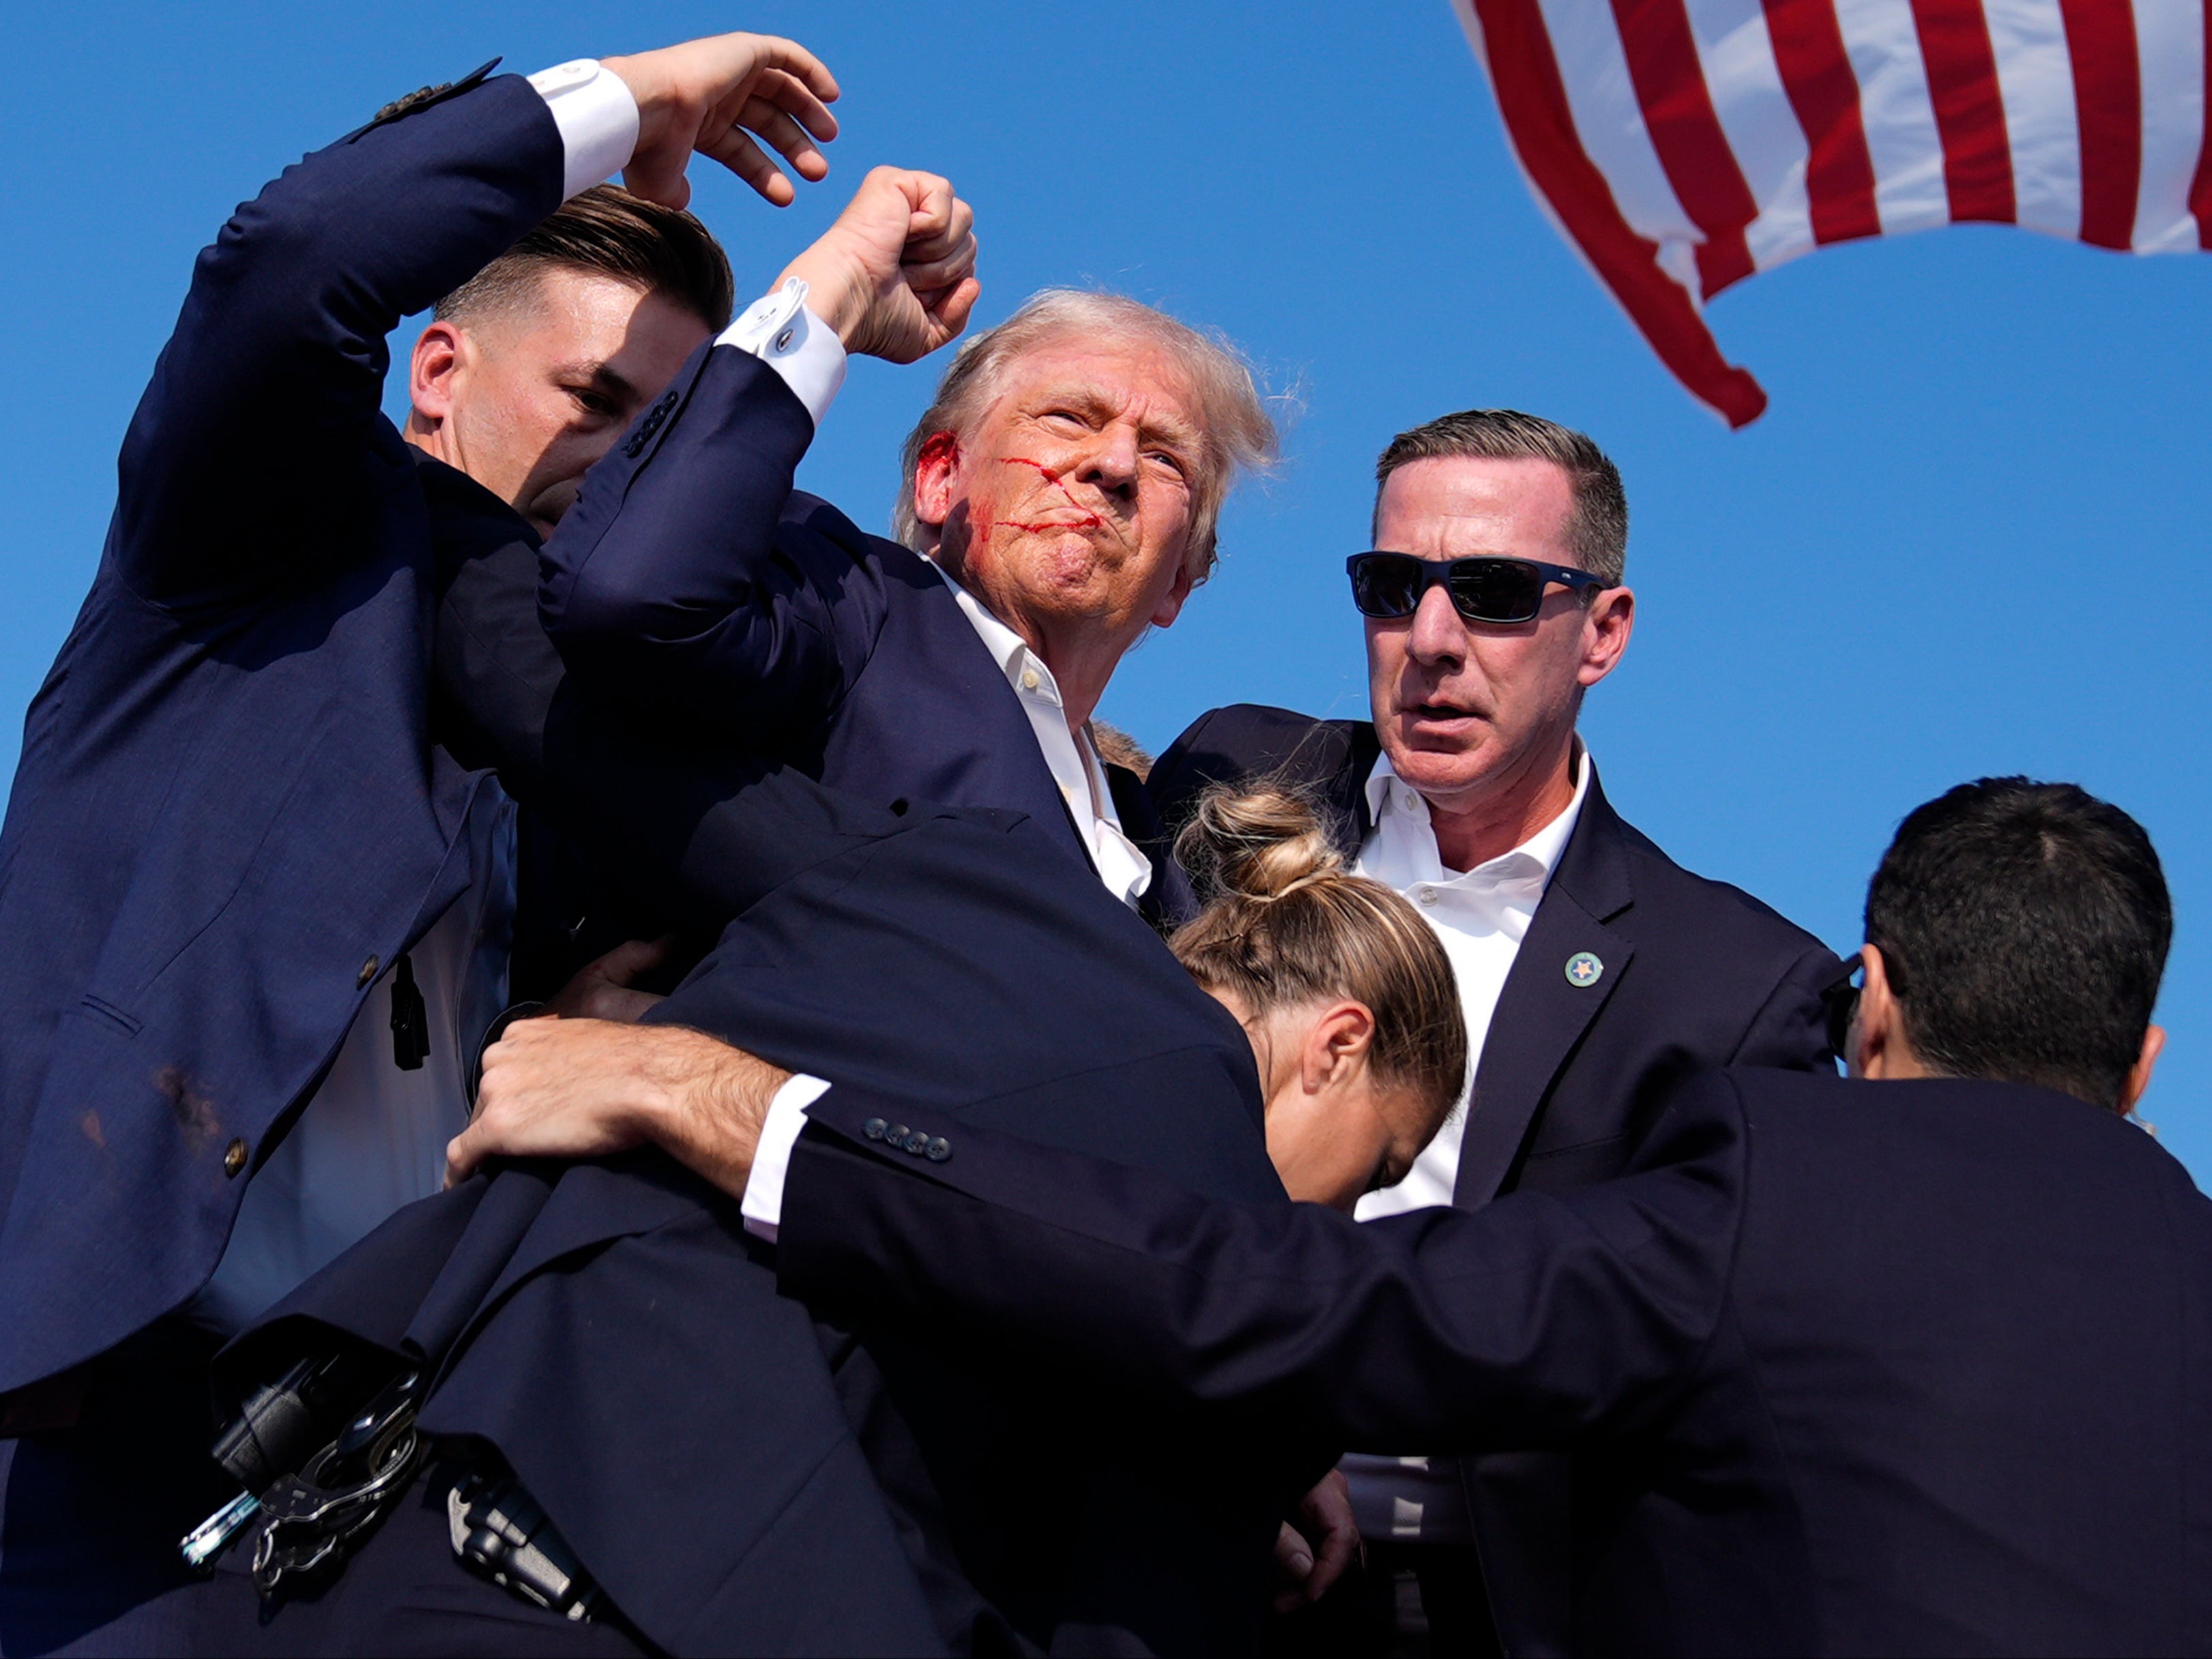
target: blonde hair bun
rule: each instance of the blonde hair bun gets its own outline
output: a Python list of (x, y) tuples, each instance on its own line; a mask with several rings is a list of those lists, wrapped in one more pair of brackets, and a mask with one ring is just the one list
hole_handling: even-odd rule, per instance
[(1176, 856), (1206, 897), (1231, 897), (1265, 902), (1344, 871), (1344, 860), (1332, 845), (1312, 800), (1298, 792), (1277, 786), (1244, 789), (1218, 784), (1202, 793), (1192, 818), (1176, 837)]

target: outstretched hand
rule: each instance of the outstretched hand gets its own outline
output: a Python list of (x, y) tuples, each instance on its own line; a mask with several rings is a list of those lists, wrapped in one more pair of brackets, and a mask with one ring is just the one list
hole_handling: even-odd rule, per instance
[(829, 171), (817, 143), (835, 138), (838, 124), (825, 106), (840, 94), (831, 73), (802, 46), (779, 37), (732, 32), (633, 56), (605, 58), (600, 66), (621, 77), (638, 104), (639, 140), (623, 178), (631, 193), (674, 209), (687, 206), (691, 191), (685, 173), (695, 151), (722, 163), (772, 204), (786, 206), (795, 199), (795, 187), (755, 139), (763, 141), (806, 180), (819, 181)]
[(802, 277), (810, 284), (810, 308), (838, 332), (848, 351), (902, 363), (915, 362), (952, 340), (964, 329), (981, 289), (974, 275), (976, 254), (973, 211), (942, 176), (902, 169), (879, 167), (869, 173), (852, 202), (822, 238), (786, 268), (782, 278)]

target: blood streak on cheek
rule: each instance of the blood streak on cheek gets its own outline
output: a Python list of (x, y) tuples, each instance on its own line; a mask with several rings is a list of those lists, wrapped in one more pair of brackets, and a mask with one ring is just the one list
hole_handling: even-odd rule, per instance
[(1065, 484), (1060, 473), (1042, 463), (1029, 458), (1010, 456), (1006, 459), (1008, 465), (1028, 466), (1036, 469), (1046, 483), (1054, 487), (1069, 505), (1083, 516), (1077, 521), (1024, 523), (1005, 520), (997, 522), (1030, 533), (1041, 533), (1048, 530), (1077, 528), (1085, 529), (1103, 527), (1103, 520), (1096, 514), (1085, 509)]

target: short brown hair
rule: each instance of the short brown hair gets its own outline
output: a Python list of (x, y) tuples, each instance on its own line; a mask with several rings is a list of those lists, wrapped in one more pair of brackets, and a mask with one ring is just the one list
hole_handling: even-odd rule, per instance
[(944, 431), (964, 441), (997, 399), (1009, 367), (1030, 349), (1063, 339), (1139, 336), (1163, 346), (1188, 376), (1200, 408), (1194, 411), (1205, 447), (1203, 473), (1193, 484), (1193, 514), (1186, 563), (1194, 583), (1210, 576), (1217, 556), (1216, 532), (1220, 509), (1239, 471), (1263, 468), (1274, 459), (1279, 439), (1249, 364), (1224, 337), (1200, 331), (1139, 301), (1109, 293), (1049, 288), (1033, 295), (1007, 320), (966, 341), (945, 371), (931, 404), (910, 433), (902, 450), (902, 489), (892, 516), (893, 538), (916, 549), (924, 538), (912, 499), (921, 454), (930, 438)]
[(524, 235), (514, 246), (437, 303), (435, 319), (461, 320), (534, 301), (538, 279), (546, 270), (559, 267), (610, 276), (655, 293), (694, 314), (717, 332), (728, 325), (734, 307), (734, 282), (727, 257), (710, 232), (692, 215), (643, 200), (613, 185), (599, 185), (580, 193)]
[(1411, 462), (1431, 459), (1541, 459), (1558, 465), (1567, 476), (1572, 503), (1567, 537), (1577, 565), (1613, 587), (1624, 579), (1629, 514), (1619, 469), (1589, 436), (1541, 417), (1511, 410), (1467, 410), (1449, 414), (1397, 435), (1377, 459), (1375, 520), (1378, 525), (1382, 490), (1392, 471)]
[(1176, 842), (1176, 856), (1209, 897), (1203, 911), (1173, 933), (1169, 947), (1203, 988), (1232, 993), (1251, 1017), (1324, 997), (1347, 997), (1365, 1006), (1376, 1020), (1369, 1060), (1379, 1081), (1415, 1090), (1442, 1126), (1465, 1085), (1468, 1051), (1465, 1021), (1451, 965), (1437, 936), (1403, 896), (1378, 883), (1353, 874), (1330, 842), (1312, 800), (1292, 788), (1261, 784), (1243, 788), (1218, 784), (1206, 792)]

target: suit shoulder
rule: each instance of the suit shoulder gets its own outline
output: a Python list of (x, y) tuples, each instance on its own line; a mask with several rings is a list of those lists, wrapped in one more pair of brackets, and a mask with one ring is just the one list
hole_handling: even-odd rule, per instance
[(928, 586), (941, 586), (929, 562), (897, 542), (863, 530), (840, 508), (823, 498), (795, 489), (791, 492), (779, 517), (780, 527), (805, 532), (832, 544), (850, 560), (871, 564), (913, 585), (922, 576), (929, 577)]
[(1639, 830), (1617, 818), (1639, 909), (1652, 908), (1693, 924), (1702, 935), (1723, 935), (1739, 951), (1748, 949), (1787, 962), (1828, 947), (1818, 938), (1753, 895), (1732, 884), (1698, 874), (1680, 865)]
[(1371, 766), (1372, 726), (1364, 721), (1321, 720), (1285, 708), (1255, 704), (1233, 704), (1216, 708), (1200, 716), (1164, 751), (1150, 780), (1154, 799), (1171, 819), (1175, 805), (1186, 804), (1209, 784), (1265, 776), (1300, 787), (1324, 786), (1364, 758)]

